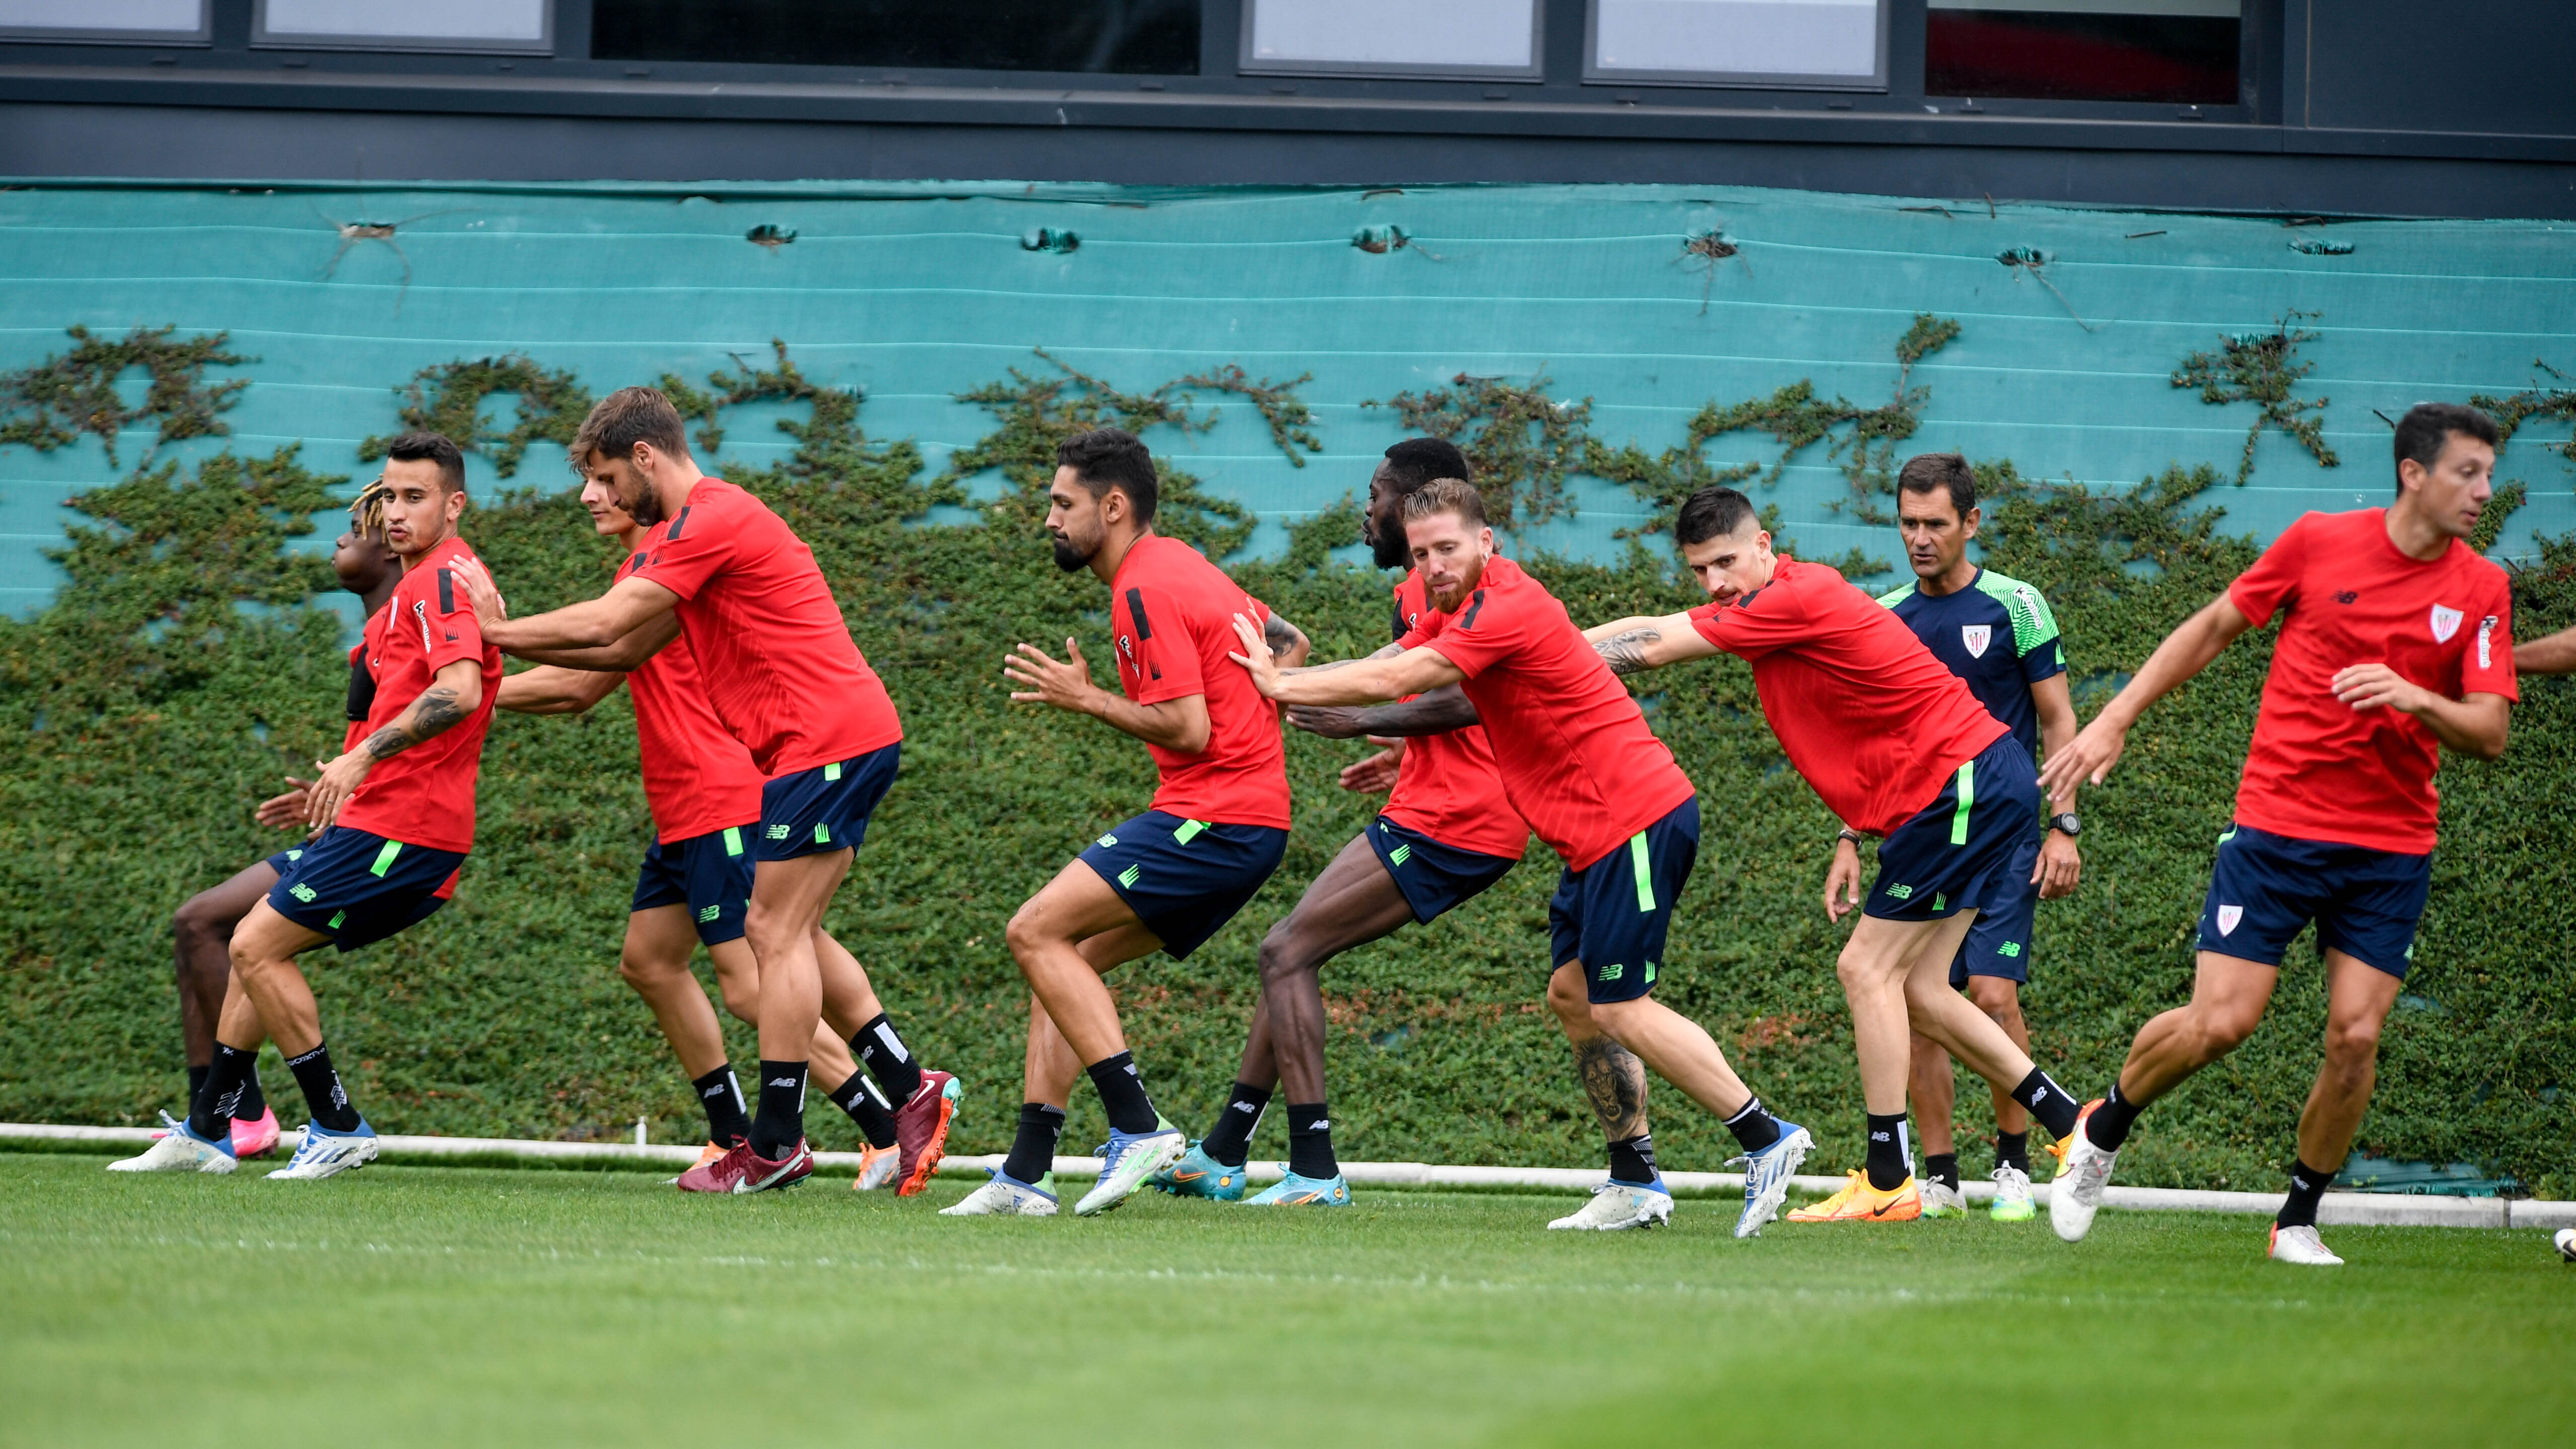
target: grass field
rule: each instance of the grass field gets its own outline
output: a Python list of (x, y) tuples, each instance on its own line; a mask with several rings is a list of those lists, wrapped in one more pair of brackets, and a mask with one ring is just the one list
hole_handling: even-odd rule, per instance
[(2111, 1445), (2561, 1443), (2576, 1407), (2576, 1277), (2538, 1232), (2342, 1228), (2329, 1235), (2352, 1266), (2320, 1272), (2267, 1264), (2259, 1218), (2106, 1212), (2089, 1242), (2069, 1249), (2040, 1223), (1942, 1222), (1873, 1229), (1773, 1228), (1758, 1242), (1734, 1243), (1727, 1204), (1684, 1201), (1669, 1231), (1595, 1236), (1539, 1231), (1571, 1198), (1370, 1192), (1351, 1211), (1268, 1213), (1146, 1196), (1104, 1220), (952, 1221), (931, 1214), (965, 1189), (943, 1181), (925, 1204), (845, 1191), (846, 1176), (751, 1200), (682, 1199), (645, 1174), (378, 1167), (322, 1184), (106, 1175), (95, 1156), (0, 1154), (0, 1444), (1019, 1443), (1697, 1444), (1761, 1433), (1793, 1442)]

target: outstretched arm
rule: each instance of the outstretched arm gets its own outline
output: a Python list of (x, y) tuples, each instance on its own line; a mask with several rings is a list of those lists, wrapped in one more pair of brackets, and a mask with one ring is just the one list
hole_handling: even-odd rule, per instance
[(1075, 639), (1065, 639), (1069, 659), (1060, 662), (1035, 645), (1022, 643), (1004, 661), (1004, 674), (1019, 688), (1009, 695), (1014, 702), (1042, 703), (1071, 712), (1093, 716), (1144, 742), (1186, 754), (1197, 754), (1206, 749), (1211, 728), (1204, 694), (1197, 693), (1144, 705), (1095, 685)]
[(2569, 628), (2516, 646), (2513, 656), (2517, 673), (2543, 674), (2561, 674), (2576, 673), (2576, 628)]
[(2510, 703), (2503, 695), (2475, 692), (2457, 701), (2412, 683), (2383, 662), (2349, 666), (2337, 672), (2331, 683), (2337, 697), (2356, 711), (2385, 706), (2417, 717), (2449, 750), (2475, 758), (2491, 760), (2501, 757), (2507, 743)]
[(1240, 613), (1234, 623), (1243, 651), (1228, 656), (1245, 667), (1264, 696), (1289, 705), (1369, 704), (1421, 693), (1463, 680), (1464, 673), (1434, 649), (1426, 646), (1356, 661), (1341, 661), (1305, 669), (1283, 670), (1264, 645), (1261, 630)]
[(485, 641), (514, 656), (525, 650), (593, 649), (617, 646), (658, 617), (670, 614), (679, 601), (677, 593), (648, 579), (632, 576), (617, 581), (608, 592), (597, 598), (524, 619), (508, 619), (504, 601), (486, 570), (474, 559), (460, 559), (449, 567), (474, 607)]
[(482, 699), (482, 664), (478, 658), (450, 662), (435, 673), (430, 684), (395, 720), (343, 755), (322, 764), (322, 773), (309, 792), (308, 821), (317, 827), (333, 823), (345, 802), (363, 783), (375, 763), (431, 739), (474, 715)]
[(1443, 733), (1480, 723), (1480, 716), (1460, 685), (1448, 685), (1405, 702), (1362, 708), (1343, 706), (1292, 706), (1285, 714), (1290, 725), (1327, 738), (1381, 737), (1400, 738)]
[(676, 610), (656, 615), (615, 643), (598, 647), (553, 649), (526, 647), (513, 651), (513, 656), (535, 664), (556, 666), (575, 671), (631, 672), (639, 668), (679, 635), (680, 627)]
[(585, 712), (623, 683), (623, 674), (615, 672), (544, 666), (505, 677), (495, 695), (495, 709), (524, 714), (576, 714)]
[(1701, 635), (1686, 612), (1655, 618), (1635, 616), (1599, 625), (1585, 631), (1585, 637), (1616, 674), (1623, 676), (1721, 652)]
[(2126, 734), (2147, 707), (2206, 668), (2251, 623), (2229, 595), (2223, 592), (2177, 628), (2161, 643), (2117, 696), (2062, 749), (2052, 748), (2039, 777), (2043, 792), (2052, 798), (2083, 780), (2100, 785), (2124, 749)]

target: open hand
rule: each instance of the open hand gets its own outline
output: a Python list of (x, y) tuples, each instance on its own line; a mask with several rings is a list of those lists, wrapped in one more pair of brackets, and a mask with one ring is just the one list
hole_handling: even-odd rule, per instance
[(2329, 683), (2336, 697), (2356, 711), (2384, 706), (2411, 714), (2420, 712), (2432, 696), (2428, 691), (2401, 676), (2387, 664), (2374, 662), (2349, 666), (2337, 672)]
[(487, 627), (493, 623), (507, 618), (506, 602), (479, 558), (458, 558), (447, 566), (456, 583), (462, 587), (477, 617), (479, 627)]
[(364, 782), (375, 760), (363, 747), (326, 762), (316, 761), (322, 772), (308, 789), (307, 823), (318, 829), (331, 826), (347, 801)]
[(2038, 775), (2042, 796), (2056, 800), (2079, 783), (2101, 784), (2125, 749), (2125, 729), (2098, 715), (2066, 747), (2052, 752)]
[(1075, 639), (1069, 636), (1064, 640), (1069, 660), (1059, 662), (1037, 646), (1021, 642), (1005, 660), (1003, 668), (1006, 677), (1019, 688), (1010, 694), (1011, 701), (1042, 703), (1075, 712), (1085, 712), (1086, 701), (1096, 691), (1086, 661)]
[(287, 775), (288, 791), (264, 801), (255, 809), (254, 820), (261, 826), (278, 829), (298, 828), (308, 824), (308, 796), (314, 782)]
[(1374, 794), (1390, 792), (1396, 782), (1404, 753), (1402, 740), (1383, 740), (1372, 737), (1372, 742), (1388, 746), (1378, 752), (1344, 767), (1339, 774), (1339, 784), (1344, 790)]
[(1265, 639), (1262, 627), (1243, 613), (1236, 613), (1233, 619), (1235, 632), (1243, 647), (1243, 653), (1229, 653), (1228, 657), (1246, 668), (1260, 692), (1267, 698), (1277, 699), (1281, 676), (1277, 661)]

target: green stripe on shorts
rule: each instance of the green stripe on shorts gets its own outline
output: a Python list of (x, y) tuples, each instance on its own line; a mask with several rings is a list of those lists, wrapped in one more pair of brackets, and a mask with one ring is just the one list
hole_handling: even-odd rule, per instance
[(380, 878), (386, 876), (388, 870), (398, 856), (402, 848), (399, 842), (387, 839), (372, 867), (372, 874)]
[(1186, 845), (1197, 835), (1208, 828), (1207, 822), (1195, 820), (1184, 820), (1174, 831), (1173, 839), (1176, 844)]
[(824, 766), (824, 778), (827, 782), (838, 781), (841, 777), (842, 768), (841, 763), (829, 763)]
[(346, 920), (346, 911), (344, 909), (336, 912), (328, 924), (327, 929), (334, 931), (338, 930)]
[(1641, 913), (1651, 913), (1655, 908), (1655, 898), (1652, 883), (1648, 846), (1645, 832), (1641, 831), (1631, 837), (1628, 843), (1634, 877), (1638, 908)]
[(1953, 819), (1950, 841), (1953, 846), (1966, 844), (1969, 836), (1970, 815), (1975, 796), (1973, 760), (1959, 766), (1956, 778), (1957, 803)]
[(727, 855), (731, 857), (737, 857), (743, 854), (744, 848), (739, 827), (729, 827), (722, 832)]

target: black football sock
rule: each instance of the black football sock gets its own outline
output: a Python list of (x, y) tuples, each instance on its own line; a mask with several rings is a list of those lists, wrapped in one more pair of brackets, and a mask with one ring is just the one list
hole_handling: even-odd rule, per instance
[(204, 1089), (199, 1094), (189, 1116), (189, 1129), (206, 1140), (220, 1142), (227, 1140), (233, 1115), (256, 1058), (255, 1049), (238, 1049), (217, 1042)]
[(1866, 1173), (1871, 1186), (1878, 1191), (1890, 1191), (1902, 1185), (1911, 1174), (1911, 1156), (1906, 1113), (1893, 1114), (1866, 1113), (1867, 1132)]
[(748, 1140), (751, 1134), (751, 1123), (737, 1076), (728, 1062), (691, 1082), (707, 1117), (710, 1142), (727, 1149)]
[(2082, 1104), (2040, 1068), (2035, 1067), (2009, 1094), (2045, 1126), (2053, 1136), (2062, 1139), (2071, 1133)]
[(2094, 1147), (2106, 1151), (2116, 1151), (2124, 1144), (2144, 1104), (2129, 1101), (2115, 1084), (2108, 1095), (2085, 1121), (2085, 1137)]
[(2009, 1167), (2019, 1170), (2027, 1176), (2029, 1172), (2028, 1132), (2008, 1133), (1998, 1130), (1996, 1142), (1996, 1166), (1998, 1170)]
[(881, 1149), (897, 1145), (897, 1132), (893, 1116), (865, 1072), (855, 1072), (838, 1088), (827, 1095), (857, 1125), (872, 1148)]
[(2294, 1161), (2287, 1198), (2276, 1217), (2278, 1227), (2315, 1226), (2321, 1197), (2333, 1180), (2334, 1171), (2313, 1169), (2302, 1159)]
[(1239, 1167), (1244, 1165), (1248, 1157), (1249, 1142), (1272, 1092), (1268, 1089), (1251, 1086), (1239, 1081), (1233, 1084), (1227, 1104), (1200, 1144), (1201, 1150), (1212, 1160), (1223, 1166)]
[(190, 1065), (186, 1069), (188, 1085), (186, 1101), (188, 1113), (192, 1114), (196, 1111), (211, 1072), (211, 1065), (201, 1066)]
[(264, 1091), (256, 1066), (257, 1051), (249, 1052), (251, 1059), (248, 1077), (241, 1097), (234, 1109), (234, 1116), (255, 1122), (269, 1110)]
[(1329, 1117), (1325, 1103), (1288, 1104), (1289, 1170), (1297, 1175), (1313, 1179), (1331, 1179), (1339, 1174), (1338, 1162), (1331, 1142)]
[(1053, 1156), (1066, 1120), (1065, 1109), (1037, 1102), (1024, 1102), (1021, 1107), (1016, 1135), (1002, 1169), (1003, 1174), (1019, 1182), (1034, 1185), (1041, 1183), (1051, 1169)]
[(1957, 1192), (1961, 1186), (1957, 1153), (1945, 1154), (1927, 1154), (1925, 1161), (1925, 1176), (1927, 1180), (1939, 1183)]
[(802, 1116), (809, 1063), (802, 1061), (761, 1060), (757, 1110), (748, 1139), (753, 1153), (765, 1161), (784, 1161), (804, 1138)]
[(1747, 1153), (1758, 1153), (1771, 1147), (1781, 1136), (1782, 1129), (1777, 1119), (1767, 1112), (1757, 1095), (1735, 1114), (1723, 1122)]
[(1122, 1051), (1113, 1056), (1088, 1066), (1086, 1071), (1099, 1094), (1112, 1130), (1128, 1134), (1143, 1134), (1155, 1131), (1161, 1119), (1142, 1085), (1141, 1076), (1130, 1051)]
[(889, 1102), (899, 1105), (909, 1103), (920, 1088), (924, 1074), (917, 1061), (891, 1025), (888, 1016), (881, 1012), (859, 1030), (849, 1043), (860, 1061), (882, 1086)]
[(327, 1130), (337, 1132), (353, 1131), (360, 1123), (360, 1117), (350, 1104), (345, 1088), (333, 1066), (326, 1043), (318, 1043), (309, 1051), (287, 1059), (287, 1064), (295, 1076), (306, 1100), (314, 1123)]
[(1609, 1177), (1614, 1181), (1632, 1184), (1652, 1184), (1658, 1179), (1651, 1134), (1641, 1134), (1631, 1138), (1610, 1142), (1608, 1146)]

